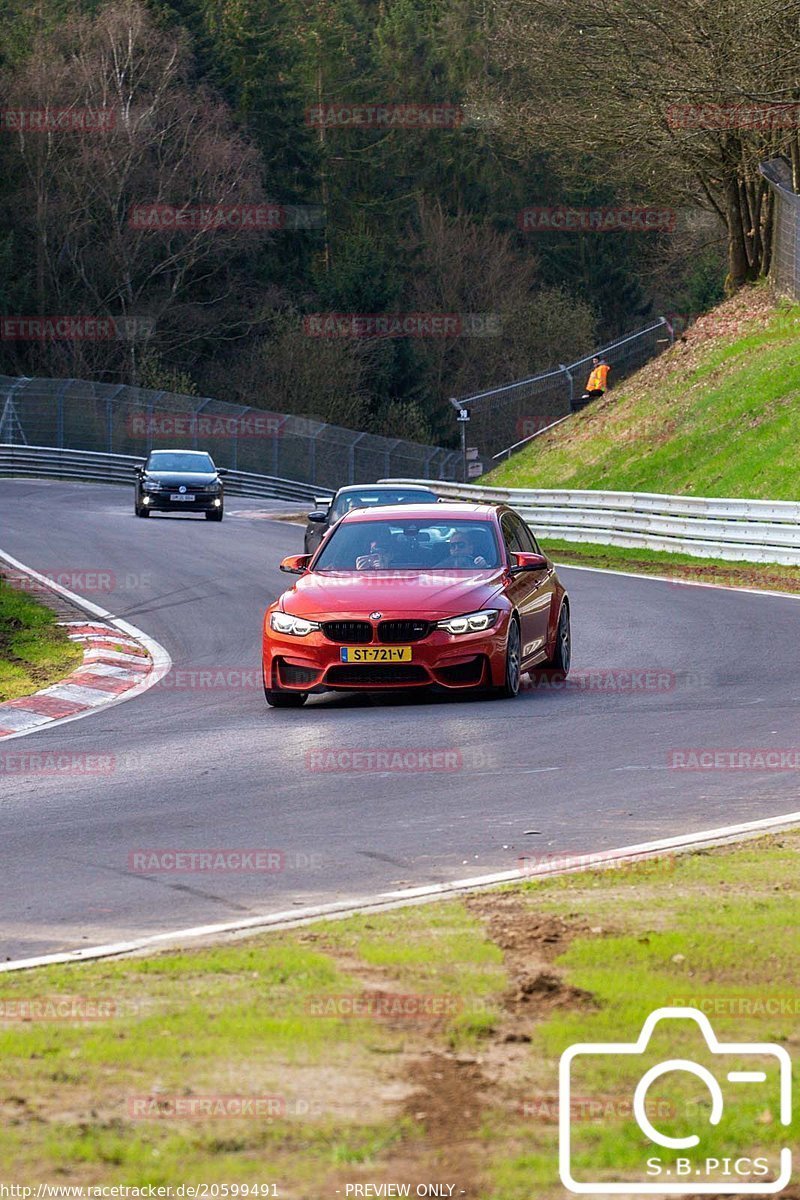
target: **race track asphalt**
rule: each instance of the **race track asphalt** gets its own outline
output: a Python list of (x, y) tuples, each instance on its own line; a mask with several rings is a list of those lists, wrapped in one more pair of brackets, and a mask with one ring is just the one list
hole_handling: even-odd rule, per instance
[[(50, 481), (0, 479), (0, 548), (131, 622), (162, 644), (173, 658), (173, 672), (147, 693), (90, 717), (0, 744), (0, 752), (54, 750), (114, 756), (111, 774), (54, 776), (0, 769), (0, 958), (13, 959), (386, 890), (514, 868), (521, 857), (586, 853), (798, 810), (798, 771), (685, 771), (670, 767), (671, 751), (692, 748), (800, 748), (800, 601), (563, 568), (572, 599), (575, 685), (564, 691), (526, 690), (514, 701), (453, 696), (328, 694), (297, 710), (267, 710), (257, 673), (262, 610), (289, 581), (277, 569), (281, 556), (302, 550), (302, 528), (273, 518), (293, 506), (230, 497), (222, 525), (179, 516), (135, 520), (131, 489)], [(266, 848), (281, 851), (283, 868), (275, 872), (143, 873), (133, 868), (133, 853), (146, 849)], [(385, 748), (456, 751), (455, 770), (321, 772), (310, 767), (311, 750)], [(627, 671), (639, 672), (643, 687), (621, 688)], [(105, 573), (101, 591), (87, 590), (92, 571)]]

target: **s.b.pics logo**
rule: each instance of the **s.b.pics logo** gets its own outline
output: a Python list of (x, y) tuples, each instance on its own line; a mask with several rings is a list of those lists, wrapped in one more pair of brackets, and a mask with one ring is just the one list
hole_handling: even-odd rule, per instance
[[(707, 1017), (695, 1007), (659, 1008), (647, 1018), (636, 1043), (584, 1043), (571, 1046), (561, 1057), (559, 1086), (560, 1178), (568, 1190), (577, 1194), (774, 1195), (787, 1187), (792, 1175), (792, 1150), (773, 1136), (791, 1123), (791, 1061), (785, 1048), (774, 1043), (719, 1042)], [(615, 1146), (620, 1146), (620, 1167), (615, 1169), (608, 1145), (596, 1129), (574, 1120), (573, 1095), (585, 1096), (610, 1080), (618, 1091), (621, 1080), (630, 1090), (631, 1127), (614, 1130)], [(632, 1155), (641, 1153), (640, 1166), (631, 1166)], [(652, 1118), (654, 1113), (667, 1112), (667, 1119)], [(774, 1134), (764, 1135), (771, 1125)]]

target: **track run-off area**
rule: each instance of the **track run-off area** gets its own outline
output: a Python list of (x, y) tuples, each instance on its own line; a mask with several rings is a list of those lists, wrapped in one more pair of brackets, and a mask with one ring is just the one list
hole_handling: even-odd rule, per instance
[[(0, 743), (0, 961), (15, 960), (401, 889), (433, 885), (700, 831), (795, 813), (800, 773), (785, 764), (800, 751), (800, 601), (791, 597), (696, 586), (568, 567), (559, 570), (571, 595), (574, 672), (567, 688), (526, 687), (514, 701), (456, 694), (325, 694), (298, 710), (268, 710), (260, 684), (260, 628), (264, 608), (291, 580), (277, 570), (281, 557), (302, 551), (302, 527), (275, 518), (295, 505), (229, 497), (222, 524), (181, 517), (134, 518), (131, 488), (3, 478), (0, 482), (0, 549), (136, 626), (168, 651), (173, 669), (150, 690), (84, 718)], [(148, 870), (147, 851), (203, 852), (220, 850), (273, 853), (225, 870)], [(75, 755), (75, 770), (49, 774), (19, 758), (50, 751)], [(738, 753), (739, 767), (686, 768), (710, 750)], [(749, 752), (784, 751), (784, 766), (741, 766)], [(79, 769), (101, 759), (103, 771)]]

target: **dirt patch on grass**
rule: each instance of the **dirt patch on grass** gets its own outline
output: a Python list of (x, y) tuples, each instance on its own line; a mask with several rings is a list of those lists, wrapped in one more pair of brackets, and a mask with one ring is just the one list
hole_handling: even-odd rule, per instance
[(495, 1034), (502, 1042), (529, 1041), (528, 1023), (544, 1017), (554, 1009), (566, 1007), (595, 1008), (595, 1002), (590, 993), (568, 984), (552, 964), (575, 936), (585, 936), (591, 932), (585, 924), (577, 920), (568, 922), (559, 916), (539, 913), (516, 894), (489, 894), (467, 898), (466, 908), (485, 922), (488, 936), (503, 951), (505, 964), (511, 983), (501, 999), (507, 1016)]
[(414, 1064), (417, 1089), (405, 1104), (405, 1113), (415, 1121), (424, 1121), (428, 1143), (447, 1149), (463, 1140), (465, 1132), (473, 1130), (480, 1120), (486, 1093), (490, 1086), (475, 1058), (432, 1053)]
[[(396, 1096), (403, 1088), (407, 1093), (397, 1112), (406, 1129), (393, 1150), (381, 1156), (380, 1177), (416, 1186), (430, 1181), (454, 1185), (453, 1196), (480, 1194), (486, 1149), (479, 1133), (489, 1111), (517, 1111), (531, 1088), (531, 1068), (538, 1070), (528, 1048), (535, 1024), (559, 1008), (596, 1006), (591, 994), (568, 984), (554, 963), (574, 937), (592, 934), (585, 922), (540, 912), (517, 893), (481, 893), (464, 899), (465, 906), (485, 927), (487, 937), (502, 950), (510, 983), (499, 999), (499, 1012), (491, 1026), (483, 1028), (475, 1050), (467, 1053), (442, 1048), (447, 1021), (403, 1022), (390, 1019), (385, 1023), (402, 1037), (391, 1071)], [(339, 968), (366, 985), (366, 992), (379, 988), (386, 997), (404, 990), (375, 966), (363, 964), (355, 955), (323, 942), (324, 950), (334, 956)], [(332, 1187), (375, 1177), (361, 1166), (336, 1172)]]
[(551, 961), (560, 954), (574, 937), (589, 932), (588, 927), (577, 922), (571, 924), (558, 916), (538, 913), (514, 893), (485, 893), (469, 897), (464, 901), (467, 909), (485, 922), (488, 935), (508, 957), (531, 955)]

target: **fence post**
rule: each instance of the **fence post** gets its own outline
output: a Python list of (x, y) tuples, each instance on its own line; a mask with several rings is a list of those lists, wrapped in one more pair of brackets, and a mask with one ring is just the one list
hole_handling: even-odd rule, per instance
[(350, 484), (355, 483), (355, 449), (357, 445), (367, 434), (362, 432), (351, 443), (348, 449), (348, 461), (349, 477), (348, 481)]
[(194, 451), (198, 449), (198, 416), (209, 402), (211, 398), (206, 397), (202, 399), (201, 403), (193, 410), (192, 417), (192, 427), (193, 447)]
[(106, 400), (106, 431), (107, 453), (113, 453), (113, 403), (118, 394), (123, 390), (126, 385), (120, 384)]
[[(148, 402), (147, 440), (146, 443), (146, 455), (149, 455), (152, 448), (153, 430), (153, 413), (154, 401), (152, 397), (152, 393), (149, 393), (151, 397)], [(156, 393), (156, 397), (159, 403), (166, 394), (165, 390)]]
[(570, 410), (572, 410), (574, 398), (574, 379), (572, 374), (568, 367), (563, 364), (559, 364), (559, 369), (566, 374), (568, 382), (569, 394), (569, 404)]
[(64, 400), (65, 394), (74, 380), (68, 378), (58, 390), (57, 397), (56, 411), (57, 433), (57, 446), (60, 450), (64, 448)]

